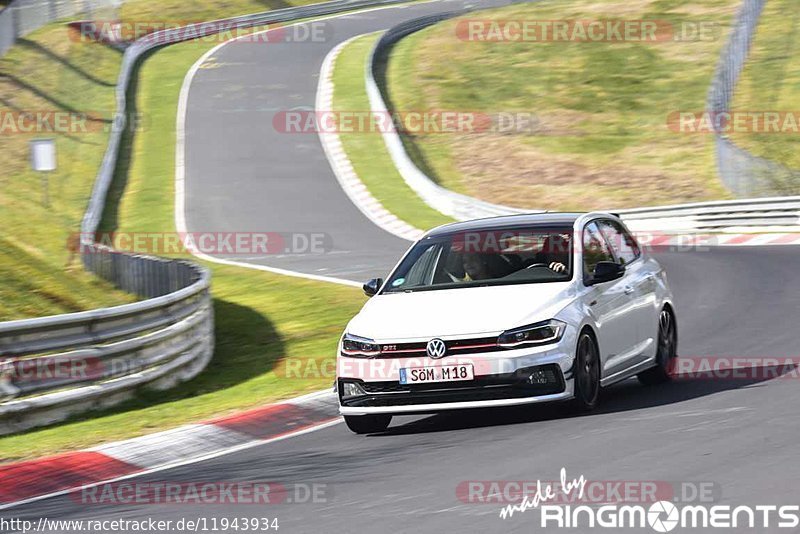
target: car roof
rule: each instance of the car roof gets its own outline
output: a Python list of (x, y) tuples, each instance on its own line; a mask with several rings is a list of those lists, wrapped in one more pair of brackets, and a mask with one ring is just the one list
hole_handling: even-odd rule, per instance
[(527, 226), (573, 226), (577, 219), (587, 214), (580, 212), (541, 212), (539, 213), (527, 213), (485, 218), (453, 223), (440, 226), (429, 231), (425, 237), (431, 237), (466, 231), (482, 231)]

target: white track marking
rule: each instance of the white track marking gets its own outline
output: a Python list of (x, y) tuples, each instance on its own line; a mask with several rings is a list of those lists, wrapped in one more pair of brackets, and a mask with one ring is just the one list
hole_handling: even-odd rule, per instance
[[(332, 170), (344, 192), (353, 203), (372, 223), (386, 231), (406, 240), (417, 241), (425, 232), (400, 219), (390, 212), (372, 195), (367, 187), (357, 175), (343, 147), (338, 132), (324, 132), (320, 130), (318, 134), (325, 154)], [(371, 32), (352, 37), (333, 48), (326, 56), (321, 67), (317, 89), (315, 107), (316, 111), (332, 111), (334, 90), (333, 74), (335, 61), (342, 49), (356, 39), (377, 32)]]
[(184, 459), (230, 448), (253, 440), (252, 436), (246, 435), (224, 427), (212, 424), (190, 424), (165, 431), (146, 435), (119, 442), (101, 445), (88, 450), (97, 452), (131, 465), (144, 469), (153, 468)]
[[(400, 9), (408, 6), (394, 5), (377, 7), (343, 13), (307, 20), (278, 28), (269, 29), (237, 37), (227, 41), (220, 43), (203, 54), (191, 67), (184, 78), (180, 92), (176, 121), (175, 186), (175, 224), (177, 232), (187, 232), (185, 213), (185, 126), (189, 91), (195, 74), (206, 60), (224, 46), (238, 40), (280, 29), (284, 30), (288, 27), (309, 23), (313, 20), (317, 21), (345, 17), (366, 12), (389, 9)], [(220, 258), (193, 251), (192, 254), (199, 259), (219, 264), (235, 266), (258, 270), (284, 275), (356, 287), (361, 287), (360, 283), (346, 279), (326, 276), (309, 274), (296, 271)], [(448, 0), (432, 0), (424, 3), (431, 3)]]

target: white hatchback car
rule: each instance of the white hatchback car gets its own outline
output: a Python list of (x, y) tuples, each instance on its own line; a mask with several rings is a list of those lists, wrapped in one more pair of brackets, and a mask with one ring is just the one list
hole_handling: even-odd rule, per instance
[(674, 303), (663, 267), (640, 247), (620, 219), (609, 213), (546, 213), (508, 216), (449, 224), (430, 231), (412, 246), (386, 280), (372, 279), (363, 288), (371, 298), (349, 323), (339, 345), (336, 386), (340, 407), (349, 428), (358, 434), (385, 431), (393, 415), (437, 412), (445, 410), (571, 400), (579, 409), (590, 410), (597, 405), (600, 388), (636, 375), (644, 384), (666, 381), (678, 345)]

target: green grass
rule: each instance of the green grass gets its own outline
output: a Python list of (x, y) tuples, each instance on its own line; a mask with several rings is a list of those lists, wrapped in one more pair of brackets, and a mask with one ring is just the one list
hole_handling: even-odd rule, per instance
[[(129, 302), (136, 299), (85, 272), (66, 244), (77, 232), (107, 143), (109, 122), (115, 110), (114, 91), (122, 54), (106, 46), (76, 39), (62, 22), (43, 27), (19, 41), (0, 61), (0, 117), (10, 112), (73, 112), (97, 115), (99, 120), (91, 123), (92, 132), (73, 134), (0, 134), (0, 153), (3, 158), (3, 168), (0, 172), (0, 222), (4, 226), (0, 248), (0, 321), (78, 311)], [(226, 0), (218, 2), (171, 0), (131, 0), (123, 4), (118, 15), (122, 21), (148, 23), (201, 21), (312, 3), (316, 0)], [(49, 206), (43, 205), (41, 177), (28, 168), (28, 141), (35, 137), (56, 137), (59, 168), (49, 176)], [(191, 42), (185, 46), (200, 51), (210, 46), (209, 42)], [(102, 10), (95, 15), (100, 19), (109, 19), (109, 14)]]
[[(310, 281), (242, 268), (205, 263), (212, 271), (212, 291), (214, 298), (216, 349), (214, 357), (208, 368), (195, 379), (166, 392), (143, 392), (135, 399), (104, 412), (92, 412), (58, 426), (0, 438), (0, 461), (15, 460), (81, 448), (108, 441), (127, 438), (259, 405), (279, 399), (330, 386), (333, 376), (287, 377), (284, 366), (288, 359), (314, 363), (308, 369), (314, 369), (334, 357), (338, 336), (349, 318), (356, 313), (365, 298), (357, 288)], [(150, 127), (136, 135), (133, 144), (127, 185), (118, 212), (118, 230), (123, 232), (146, 231), (173, 232), (173, 200), (175, 121), (179, 90), (185, 73), (207, 47), (189, 43), (165, 48), (149, 58), (141, 68), (137, 106), (139, 111), (147, 116)]]
[(244, 14), (255, 13), (301, 5), (319, 3), (319, 0), (225, 0), (210, 2), (206, 0), (127, 0), (121, 6), (119, 12), (120, 19), (126, 21), (149, 22), (153, 21), (160, 22), (164, 21), (175, 22), (197, 22), (230, 17)]
[[(75, 39), (62, 22), (44, 27), (20, 40), (0, 61), (0, 112), (71, 111), (96, 114), (101, 120), (91, 124), (98, 130), (85, 134), (0, 134), (0, 153), (3, 157), (3, 168), (0, 172), (0, 221), (3, 225), (3, 237), (0, 241), (0, 273), (4, 274), (0, 288), (0, 321), (78, 311), (129, 302), (135, 299), (85, 272), (67, 246), (68, 240), (77, 232), (107, 143), (108, 123), (114, 112), (114, 89), (122, 54), (108, 47)], [(131, 0), (124, 3), (115, 17), (127, 22), (138, 22), (149, 28), (162, 21), (171, 24), (215, 19), (312, 3), (317, 0), (226, 0), (219, 2), (172, 0)], [(49, 206), (43, 206), (41, 178), (28, 168), (28, 141), (34, 137), (56, 137), (59, 167), (49, 178)], [(198, 51), (208, 46), (207, 41), (186, 44)], [(95, 14), (101, 20), (110, 19), (110, 14), (102, 10)]]
[(547, 0), (486, 11), (461, 18), (505, 20), (518, 19), (555, 20), (640, 19), (719, 24), (716, 39), (703, 41), (633, 42), (464, 42), (455, 35), (457, 20), (446, 21), (402, 39), (389, 58), (388, 77), (390, 98), (396, 111), (444, 109), (485, 112), (533, 112), (539, 124), (533, 132), (479, 133), (456, 136), (434, 134), (405, 136), (417, 163), (445, 187), (493, 202), (528, 208), (575, 209), (616, 208), (724, 198), (729, 197), (717, 178), (710, 136), (674, 134), (666, 125), (669, 112), (704, 109), (706, 95), (721, 48), (740, 0), (639, 0), (599, 3), (593, 0), (576, 0), (568, 3)]
[[(9, 119), (22, 113), (51, 112), (96, 114), (101, 120), (87, 123), (89, 132), (33, 133), (12, 133), (5, 127), (0, 134), (0, 153), (4, 162), (0, 177), (0, 221), (2, 228), (0, 247), (0, 321), (5, 320), (70, 312), (133, 301), (133, 297), (118, 291), (84, 272), (77, 257), (68, 250), (69, 237), (79, 231), (80, 223), (108, 137), (108, 121), (113, 115), (114, 90), (120, 59), (119, 52), (101, 46), (89, 46), (71, 41), (64, 26), (50, 25), (22, 39), (0, 61), (0, 114)], [(56, 141), (59, 168), (48, 175), (49, 205), (43, 203), (42, 177), (28, 168), (28, 142), (35, 137), (53, 137)]]
[[(342, 145), (352, 164), (356, 173), (372, 194), (386, 209), (402, 220), (418, 228), (426, 230), (453, 220), (428, 206), (403, 180), (393, 163), (379, 132), (340, 133)], [(334, 111), (364, 111), (370, 109), (365, 87), (364, 70), (368, 56), (379, 35), (368, 35), (355, 40), (343, 48), (335, 61), (333, 74), (334, 88), (333, 102), (332, 106)]]
[[(768, 111), (789, 112), (800, 115), (800, 42), (800, 20), (795, 16), (786, 16), (798, 7), (792, 0), (774, 0), (766, 3), (751, 50), (750, 56), (741, 77), (732, 105), (732, 110), (751, 111)], [(800, 132), (761, 134), (734, 131), (731, 136), (739, 145), (760, 156), (773, 160), (795, 169), (800, 169)], [(800, 184), (795, 184), (796, 188), (800, 188)]]

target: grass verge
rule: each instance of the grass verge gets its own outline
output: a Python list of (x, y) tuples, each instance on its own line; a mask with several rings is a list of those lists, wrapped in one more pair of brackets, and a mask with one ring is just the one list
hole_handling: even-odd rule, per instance
[[(0, 61), (0, 153), (3, 157), (3, 167), (0, 173), (0, 221), (3, 227), (0, 248), (0, 321), (13, 319), (71, 312), (133, 301), (132, 297), (84, 272), (78, 258), (69, 252), (67, 245), (71, 235), (77, 232), (107, 141), (114, 104), (114, 90), (121, 54), (107, 47), (77, 43), (71, 40), (65, 26), (51, 24), (18, 41)], [(32, 138), (55, 138), (58, 162), (57, 170), (41, 176), (29, 168), (28, 143)], [(54, 124), (54, 117), (60, 117), (65, 126), (57, 131), (29, 132), (38, 122)], [(84, 113), (95, 118), (84, 122), (71, 119)], [(43, 178), (47, 181), (48, 204), (44, 202)]]
[[(85, 272), (67, 247), (68, 240), (77, 232), (105, 149), (115, 108), (114, 91), (122, 53), (109, 47), (77, 38), (62, 21), (45, 26), (21, 39), (0, 60), (0, 153), (3, 157), (3, 168), (0, 172), (0, 221), (4, 228), (0, 244), (0, 321), (72, 312), (130, 302), (133, 298)], [(103, 10), (96, 12), (94, 17), (104, 20), (118, 18), (133, 28), (157, 28), (161, 26), (215, 19), (313, 3), (317, 0), (228, 0), (209, 2), (198, 0), (131, 0), (123, 3), (113, 18)], [(49, 205), (44, 204), (42, 178), (28, 168), (28, 141), (38, 137), (55, 137), (58, 154), (58, 169), (48, 175)], [(20, 126), (28, 128), (32, 119), (49, 114), (51, 122), (54, 112), (68, 118), (72, 114), (87, 114), (95, 119), (64, 131), (25, 132)], [(219, 39), (208, 37), (190, 45), (197, 47)]]
[[(339, 133), (342, 145), (358, 176), (377, 200), (389, 211), (402, 220), (418, 228), (426, 230), (453, 220), (430, 207), (406, 184), (394, 165), (383, 140), (380, 132)], [(370, 109), (369, 102), (365, 87), (364, 70), (370, 52), (379, 35), (372, 34), (355, 39), (343, 48), (334, 63), (333, 80), (334, 84), (333, 111), (355, 111), (362, 112)]]
[[(259, 271), (208, 263), (213, 275), (216, 345), (215, 356), (208, 368), (195, 379), (166, 392), (143, 392), (136, 399), (103, 412), (91, 412), (57, 426), (0, 438), (0, 461), (11, 461), (82, 448), (104, 442), (127, 438), (201, 420), (329, 386), (332, 380), (331, 368), (323, 365), (332, 361), (341, 328), (363, 303), (364, 297), (356, 288), (303, 280)], [(134, 136), (128, 169), (128, 179), (116, 217), (118, 232), (174, 232), (173, 201), (175, 122), (179, 91), (186, 71), (212, 44), (185, 43), (163, 49), (145, 61), (140, 70), (137, 100), (138, 111), (147, 118), (148, 127)], [(290, 360), (294, 364), (292, 374), (285, 369)]]
[[(676, 134), (666, 126), (670, 112), (704, 109), (706, 94), (722, 47), (740, 0), (638, 0), (599, 3), (592, 0), (577, 0), (568, 3), (546, 0), (476, 13), (430, 27), (401, 40), (388, 61), (389, 96), (396, 110), (458, 110), (490, 113), (532, 113), (535, 129), (454, 136), (435, 134), (405, 136), (417, 163), (445, 187), (492, 202), (530, 208), (573, 209), (616, 208), (728, 198), (717, 177), (710, 136)], [(668, 21), (674, 28), (711, 27), (704, 39), (611, 42), (537, 41), (518, 42), (464, 41), (456, 34), (459, 21), (467, 18), (488, 21), (521, 20), (551, 21), (644, 20)]]
[(127, 0), (119, 7), (119, 16), (122, 21), (186, 23), (206, 21), (253, 13), (316, 3), (321, 0), (219, 0), (212, 2), (205, 0)]

